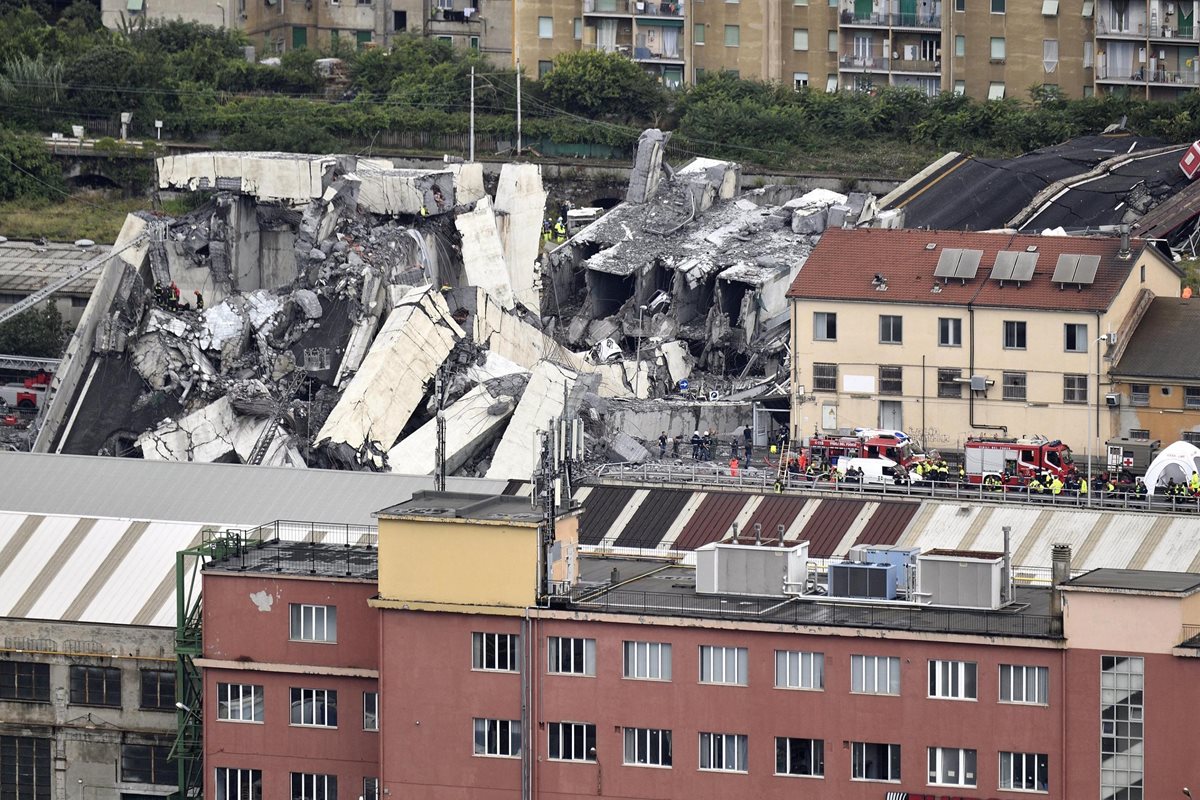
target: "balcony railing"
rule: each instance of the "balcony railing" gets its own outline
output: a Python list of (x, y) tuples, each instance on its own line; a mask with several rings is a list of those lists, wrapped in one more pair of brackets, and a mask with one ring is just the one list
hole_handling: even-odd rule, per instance
[(930, 29), (941, 29), (941, 16), (937, 14), (926, 14), (911, 12), (900, 13), (874, 12), (867, 14), (860, 14), (845, 8), (840, 14), (840, 21), (842, 25), (851, 25), (881, 27), (900, 27)]
[(886, 72), (890, 70), (892, 62), (890, 58), (879, 56), (866, 56), (858, 54), (848, 53), (839, 57), (839, 69), (846, 71), (859, 71)]
[[(1153, 70), (1142, 69), (1128, 75), (1118, 70), (1107, 68), (1100, 71), (1096, 80), (1118, 83), (1129, 83), (1178, 86), (1200, 86), (1200, 75), (1194, 70), (1176, 71), (1160, 69)], [(1149, 397), (1145, 394), (1134, 394), (1132, 401), (1133, 406), (1145, 406), (1149, 404)]]
[(940, 73), (940, 61), (932, 60), (911, 60), (897, 59), (892, 61), (891, 66), (892, 71), (897, 72)]
[(682, 3), (676, 2), (652, 2), (648, 0), (583, 0), (583, 14), (605, 14), (651, 16), (663, 16), (677, 18), (684, 17), (684, 7)]

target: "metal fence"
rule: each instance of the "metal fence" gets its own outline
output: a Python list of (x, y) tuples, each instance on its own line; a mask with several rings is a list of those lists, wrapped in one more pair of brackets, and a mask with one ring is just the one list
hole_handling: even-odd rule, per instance
[(647, 614), (745, 620), (802, 625), (815, 625), (893, 630), (1052, 638), (1061, 638), (1061, 624), (1052, 616), (1008, 612), (920, 607), (902, 608), (802, 600), (798, 598), (741, 598), (726, 596), (706, 596), (688, 592), (675, 593), (580, 588), (573, 591), (567, 599), (572, 607), (614, 613)]
[(351, 577), (366, 577), (376, 574), (378, 567), (378, 534), (374, 526), (278, 520), (247, 531), (233, 530), (210, 534), (210, 542), (223, 541), (226, 545), (224, 556), (212, 562), (212, 566), (247, 571)]
[[(1059, 507), (1114, 511), (1200, 514), (1200, 497), (1184, 496), (1149, 496), (1123, 492), (1110, 493), (1095, 491), (1083, 496), (1064, 492), (1058, 495), (1033, 493), (1026, 487), (1001, 488), (969, 483), (947, 482), (899, 485), (831, 481), (823, 477), (811, 477), (800, 474), (789, 474), (781, 482), (777, 493), (823, 492), (844, 496), (865, 496), (872, 499), (885, 498), (1011, 503), (1044, 507)], [(715, 487), (776, 492), (777, 475), (774, 469), (742, 468), (734, 476), (729, 468), (709, 462), (671, 463), (657, 462), (644, 464), (606, 464), (599, 467), (594, 476), (601, 479), (665, 485)]]

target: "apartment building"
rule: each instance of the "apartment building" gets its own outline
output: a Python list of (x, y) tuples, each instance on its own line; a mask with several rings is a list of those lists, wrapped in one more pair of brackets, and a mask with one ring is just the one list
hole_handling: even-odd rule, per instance
[(1118, 421), (1105, 401), (1110, 361), (1131, 334), (1149, 298), (1179, 296), (1181, 274), (1154, 247), (1137, 240), (1125, 245), (1119, 237), (1047, 237), (988, 233), (873, 229), (827, 230), (792, 284), (793, 434), (873, 426), (911, 431), (930, 448), (959, 449), (967, 437), (983, 435), (1046, 435), (1084, 452), (1090, 432), (1095, 442), (1117, 435)]
[[(847, 561), (828, 564), (828, 593), (817, 594), (806, 542), (701, 546), (691, 561), (575, 552), (575, 516), (567, 515), (545, 539), (536, 512), (516, 498), (427, 493), (379, 513), (378, 593), (367, 600), (377, 633), (336, 633), (336, 642), (295, 642), (290, 627), (293, 599), (334, 609), (339, 621), (360, 615), (358, 594), (331, 591), (329, 573), (307, 574), (303, 558), (280, 557), (272, 570), (235, 572), (240, 556), (212, 566), (205, 578), (205, 604), (229, 593), (231, 605), (205, 622), (244, 639), (237, 662), (266, 693), (259, 723), (227, 719), (234, 706), (206, 676), (206, 798), (260, 800), (291, 784), (294, 797), (356, 796), (381, 796), (541, 798), (600, 796), (701, 799), (798, 793), (840, 800), (940, 797), (1097, 796), (1111, 800), (1176, 795), (1200, 755), (1188, 711), (1200, 698), (1200, 574), (1099, 569), (1071, 578), (1070, 547), (1055, 547), (1053, 587), (1012, 586), (1002, 553), (862, 548)], [(293, 718), (311, 708), (304, 697), (288, 702), (295, 685), (330, 690), (352, 664), (378, 670), (377, 744), (361, 738), (357, 693), (348, 704), (338, 686), (342, 716), (319, 729)], [(232, 752), (225, 727), (252, 731), (255, 741)], [(249, 605), (281, 588), (290, 596), (267, 612)], [(287, 647), (292, 666), (256, 658)], [(264, 684), (270, 675), (285, 676), (274, 694)], [(362, 649), (366, 639), (378, 642), (373, 661)], [(254, 715), (254, 699), (235, 706)]]

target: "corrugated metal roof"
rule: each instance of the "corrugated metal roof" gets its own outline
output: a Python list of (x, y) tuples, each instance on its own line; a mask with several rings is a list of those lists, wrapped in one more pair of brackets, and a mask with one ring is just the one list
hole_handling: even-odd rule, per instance
[[(0, 452), (0, 486), (5, 487), (1, 510), (37, 514), (53, 514), (152, 521), (181, 521), (248, 528), (280, 519), (374, 525), (373, 512), (409, 499), (417, 491), (434, 489), (434, 477), (376, 473), (222, 464), (150, 461), (110, 457)], [(504, 491), (507, 481), (452, 477), (447, 482), (448, 490), (495, 494)]]
[(761, 524), (763, 538), (776, 539), (780, 538), (778, 531), (779, 525), (783, 527), (785, 534), (794, 521), (798, 517), (806, 503), (806, 498), (800, 497), (769, 496), (764, 498), (749, 520), (747, 525), (748, 533), (753, 536), (754, 524)]
[[(50, 243), (44, 246), (31, 242), (10, 241), (0, 243), (0, 293), (29, 294), (42, 288), (48, 283), (64, 276), (90, 260), (108, 253), (112, 248), (102, 244), (84, 250), (70, 243)], [(102, 270), (97, 269), (77, 279), (59, 293), (87, 297), (93, 291)]]
[(580, 544), (598, 545), (608, 533), (614, 521), (627, 505), (636, 490), (626, 487), (598, 486), (593, 488), (586, 501), (580, 523)]
[(863, 506), (863, 500), (823, 499), (798, 539), (810, 541), (809, 555), (815, 558), (830, 558), (846, 532), (857, 517)]
[(920, 502), (881, 502), (854, 544), (879, 545), (895, 545), (921, 506)]
[(709, 543), (719, 541), (732, 533), (731, 524), (745, 505), (751, 495), (735, 493), (715, 492), (708, 495), (686, 525), (675, 542), (675, 549), (692, 550)]
[(655, 548), (686, 505), (692, 495), (690, 491), (670, 489), (666, 490), (652, 490), (628, 523), (616, 538), (615, 547)]

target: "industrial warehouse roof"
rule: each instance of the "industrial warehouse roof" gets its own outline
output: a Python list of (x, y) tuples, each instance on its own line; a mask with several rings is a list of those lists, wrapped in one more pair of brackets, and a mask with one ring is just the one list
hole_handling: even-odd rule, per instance
[[(788, 297), (809, 299), (937, 305), (1043, 309), (1048, 310), (1105, 311), (1116, 297), (1142, 251), (1158, 253), (1135, 239), (1131, 258), (1119, 258), (1119, 237), (1048, 237), (1008, 234), (862, 228), (826, 230), (789, 290)], [(1096, 256), (1100, 259), (1092, 282), (1076, 285), (1053, 282), (1062, 255)], [(981, 252), (974, 276), (967, 278), (934, 278), (944, 251), (951, 249)], [(999, 280), (991, 276), (1001, 251), (1037, 258), (1030, 278), (1023, 281)], [(877, 289), (876, 274), (886, 280), (886, 290)]]
[[(99, 246), (83, 249), (69, 243), (49, 243), (45, 245), (24, 241), (7, 241), (0, 244), (0, 293), (22, 294), (27, 295), (44, 287), (47, 283), (64, 276), (88, 261), (109, 251), (111, 247)], [(61, 291), (85, 297), (91, 294), (102, 271), (96, 270), (81, 277)]]
[[(416, 491), (433, 488), (433, 477), (361, 472), (253, 466), (217, 463), (170, 462), (88, 456), (0, 452), (0, 485), (5, 488), (0, 510), (44, 514), (60, 514), (129, 519), (183, 521), (220, 525), (251, 527), (278, 519), (373, 525), (373, 512), (409, 499)], [(448, 489), (498, 494), (506, 486), (506, 481), (450, 478)]]
[(1113, 375), (1128, 378), (1166, 379), (1200, 381), (1200, 351), (1194, 345), (1200, 326), (1200, 300), (1164, 297), (1154, 299), (1139, 323), (1117, 364), (1111, 370)]
[[(201, 543), (205, 529), (250, 528), (279, 519), (302, 520), (313, 525), (280, 527), (280, 538), (303, 536), (321, 542), (342, 534), (342, 524), (371, 525), (373, 511), (406, 499), (416, 491), (433, 487), (433, 477), (207, 464), (156, 462), (127, 459), (0, 452), (0, 483), (5, 489), (0, 505), (0, 618), (9, 617), (171, 627), (175, 622), (175, 564), (178, 551)], [(458, 491), (500, 492), (506, 482), (451, 478), (448, 487)]]
[(1052, 544), (1067, 543), (1073, 548), (1073, 565), (1078, 571), (1102, 568), (1200, 572), (1200, 518), (1144, 512), (1091, 511), (1085, 508), (1050, 508), (1029, 504), (987, 504), (929, 500), (892, 500), (865, 495), (837, 496), (827, 493), (781, 495), (731, 491), (701, 491), (683, 488), (648, 488), (609, 484), (584, 487), (575, 494), (584, 507), (579, 530), (581, 544), (621, 553), (690, 551), (701, 545), (731, 537), (735, 523), (742, 542), (753, 541), (755, 522), (761, 524), (762, 539), (775, 539), (782, 524), (784, 542), (809, 541), (811, 558), (844, 557), (855, 544), (897, 545), (921, 550), (1004, 551), (1003, 527), (1009, 527), (1014, 564), (1037, 578), (1049, 574)]

